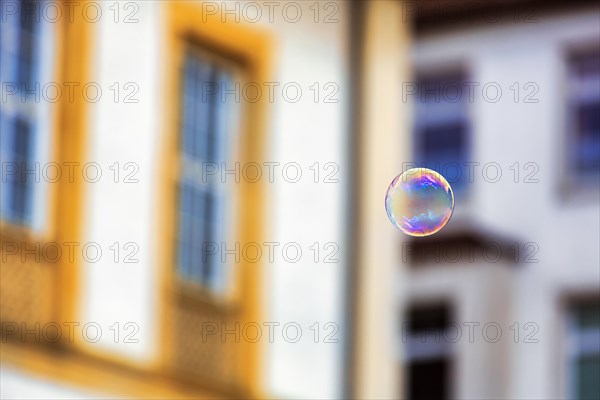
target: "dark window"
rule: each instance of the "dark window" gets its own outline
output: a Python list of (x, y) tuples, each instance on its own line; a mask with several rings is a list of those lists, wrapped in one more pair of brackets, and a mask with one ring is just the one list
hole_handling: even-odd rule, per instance
[(468, 181), (468, 175), (465, 169), (470, 156), (470, 128), (467, 111), (470, 100), (468, 87), (465, 83), (465, 75), (461, 72), (446, 72), (440, 74), (419, 76), (417, 80), (417, 89), (415, 107), (414, 160), (417, 165), (426, 167), (437, 171), (446, 177), (455, 189), (462, 190)]
[(403, 333), (406, 347), (405, 352), (407, 359), (407, 366), (408, 383), (407, 388), (408, 392), (406, 397), (412, 400), (448, 399), (450, 395), (449, 369), (450, 365), (450, 343), (445, 338), (444, 332), (450, 325), (450, 310), (446, 304), (433, 304), (412, 307), (407, 311), (406, 325)]
[(569, 98), (568, 155), (569, 169), (574, 171), (580, 176), (590, 176), (597, 177), (600, 172), (600, 53), (597, 49), (593, 51), (582, 51), (571, 54), (568, 61), (569, 77)]
[(594, 299), (573, 304), (570, 310), (568, 321), (568, 332), (569, 338), (568, 359), (570, 379), (569, 397), (576, 399), (600, 399), (600, 393), (600, 353), (600, 299)]
[(450, 323), (449, 318), (449, 312), (447, 306), (444, 304), (437, 304), (435, 305), (417, 306), (413, 307), (409, 310), (407, 319), (410, 329), (414, 332), (423, 332), (440, 331), (448, 327)]
[(432, 400), (430, 399), (443, 400), (449, 398), (447, 383), (448, 371), (448, 361), (444, 359), (434, 359), (432, 360), (411, 363), (409, 373), (410, 377), (409, 388), (409, 399), (420, 400)]

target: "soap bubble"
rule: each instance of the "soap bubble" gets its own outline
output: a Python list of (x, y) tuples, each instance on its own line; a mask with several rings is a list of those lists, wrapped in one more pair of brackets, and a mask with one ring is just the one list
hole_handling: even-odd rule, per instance
[(454, 195), (449, 183), (444, 177), (435, 171), (425, 168), (412, 168), (397, 176), (391, 183), (386, 193), (385, 204), (388, 217), (393, 224), (406, 234), (419, 237), (431, 235), (441, 230), (450, 219), (454, 209)]

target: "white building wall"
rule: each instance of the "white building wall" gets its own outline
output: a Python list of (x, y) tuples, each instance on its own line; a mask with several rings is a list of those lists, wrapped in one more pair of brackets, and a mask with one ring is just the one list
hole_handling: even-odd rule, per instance
[[(481, 274), (500, 274), (494, 268), (508, 268), (500, 264), (487, 267), (475, 264), (460, 269), (450, 265), (447, 271), (416, 271), (411, 273), (408, 285), (415, 297), (435, 296), (448, 291), (457, 301), (458, 320), (501, 323), (504, 338), (497, 344), (459, 342), (457, 352), (459, 366), (456, 377), (455, 395), (461, 398), (555, 398), (563, 396), (562, 377), (560, 301), (562, 296), (599, 289), (598, 270), (600, 263), (597, 247), (600, 240), (600, 214), (598, 208), (598, 188), (590, 188), (583, 198), (572, 193), (562, 197), (558, 189), (561, 178), (574, 172), (563, 170), (566, 95), (563, 61), (569, 46), (597, 40), (600, 35), (597, 11), (588, 11), (556, 16), (535, 15), (540, 18), (534, 23), (492, 23), (475, 28), (463, 28), (422, 37), (417, 40), (413, 55), (417, 67), (452, 65), (465, 65), (470, 81), (479, 83), (470, 112), (473, 131), (472, 161), (481, 163), (475, 170), (475, 182), (469, 185), (470, 196), (466, 203), (456, 205), (457, 220), (466, 215), (488, 230), (523, 243), (534, 242), (540, 248), (535, 257), (540, 263), (528, 263), (502, 273), (491, 280)], [(487, 83), (496, 83), (502, 88), (502, 95), (497, 102), (486, 101), (481, 89)], [(538, 343), (523, 343), (524, 330), (523, 323), (534, 322), (539, 326)], [(539, 86), (538, 103), (524, 103), (523, 85), (531, 81)], [(532, 162), (539, 166), (538, 183), (523, 183), (526, 162)], [(482, 174), (483, 165), (492, 162), (500, 164), (502, 176), (498, 182), (492, 183), (495, 173), (491, 168), (485, 180)], [(496, 305), (492, 304), (489, 290), (504, 284), (508, 290), (500, 290)], [(519, 344), (514, 343), (513, 332), (508, 329), (515, 322), (521, 323)], [(516, 82), (521, 86), (520, 101), (515, 103), (511, 86)], [(514, 183), (514, 172), (509, 168), (519, 162), (520, 174), (518, 183)], [(507, 381), (507, 387), (501, 388), (494, 380)], [(494, 375), (489, 375), (498, 364), (503, 365)], [(502, 308), (508, 309), (508, 315), (498, 315)], [(472, 378), (494, 376), (492, 381)], [(494, 97), (494, 89), (489, 89), (488, 99)], [(441, 291), (420, 289), (436, 286)]]
[(93, 392), (80, 388), (75, 388), (67, 384), (57, 383), (53, 381), (29, 375), (27, 372), (2, 365), (0, 368), (0, 381), (3, 383), (0, 386), (0, 397), (3, 399), (46, 399), (50, 400), (59, 399), (74, 399), (116, 398), (105, 393), (97, 392)]
[[(276, 171), (274, 183), (268, 185), (267, 223), (268, 239), (280, 243), (274, 262), (266, 267), (265, 320), (280, 323), (273, 344), (265, 348), (267, 371), (264, 386), (279, 396), (328, 398), (341, 396), (343, 318), (342, 311), (345, 224), (343, 220), (348, 168), (345, 160), (347, 107), (346, 20), (346, 5), (337, 1), (337, 8), (321, 9), (315, 24), (315, 13), (308, 2), (300, 2), (303, 16), (296, 23), (292, 8), (284, 15), (281, 8), (275, 8), (273, 23), (268, 22), (268, 6), (262, 6), (263, 16), (255, 28), (268, 30), (274, 38), (274, 81), (279, 83), (269, 110), (268, 161), (282, 163)], [(96, 26), (91, 78), (103, 89), (103, 97), (92, 107), (88, 159), (99, 164), (103, 174), (100, 182), (86, 185), (85, 241), (99, 243), (103, 251), (100, 261), (82, 264), (80, 321), (98, 323), (103, 331), (102, 338), (92, 347), (143, 365), (157, 358), (158, 302), (159, 264), (153, 259), (156, 242), (155, 217), (161, 213), (154, 198), (160, 170), (157, 163), (163, 123), (162, 71), (164, 52), (164, 17), (167, 2), (137, 2), (136, 24), (115, 23), (108, 3), (102, 4), (104, 17)], [(107, 248), (118, 241), (123, 256), (125, 243), (134, 242), (139, 245), (138, 264), (114, 263), (112, 250)], [(109, 329), (116, 321), (122, 325), (131, 321), (139, 326), (138, 343), (114, 342), (114, 332)], [(110, 86), (119, 81), (122, 97), (124, 83), (133, 82), (139, 86), (138, 103), (115, 103)], [(122, 181), (126, 161), (139, 164), (138, 183), (113, 183), (114, 172), (108, 168), (116, 162), (120, 163)], [(298, 263), (285, 262), (281, 254), (282, 245), (297, 242), (304, 252)], [(295, 162), (301, 166), (302, 177), (298, 183), (289, 183), (282, 175), (282, 165)], [(287, 343), (280, 328), (291, 321), (303, 329), (299, 343)], [(281, 90), (287, 82), (301, 86), (302, 94), (298, 102), (286, 100)], [(323, 257), (334, 248), (322, 248), (331, 241), (336, 247), (335, 263), (323, 263)], [(333, 326), (325, 330), (325, 323), (333, 323), (340, 330), (331, 337), (339, 343), (323, 343), (325, 336), (333, 332)], [(316, 241), (320, 247), (320, 263), (313, 262), (314, 253), (308, 248)], [(324, 183), (324, 176), (335, 169), (338, 183)], [(319, 183), (314, 183), (314, 171), (308, 168), (317, 162), (320, 166)], [(319, 343), (314, 343), (314, 323), (319, 322)], [(314, 83), (319, 85), (319, 99), (315, 102)], [(324, 103), (325, 96), (335, 91), (331, 103)], [(331, 14), (332, 23), (322, 22)], [(328, 161), (336, 166), (323, 169)], [(230, 22), (236, 15), (224, 15)]]
[[(295, 24), (275, 15), (275, 24), (265, 24), (276, 39), (274, 80), (283, 85), (295, 82), (301, 87), (303, 92), (299, 102), (293, 103), (278, 95), (271, 109), (269, 161), (280, 162), (282, 166), (294, 162), (302, 166), (302, 178), (296, 183), (290, 183), (277, 174), (275, 183), (269, 186), (269, 239), (283, 244), (297, 242), (304, 252), (298, 262), (288, 262), (279, 256), (267, 267), (268, 291), (265, 304), (267, 320), (284, 324), (295, 321), (302, 329), (302, 337), (298, 343), (289, 343), (277, 334), (275, 342), (267, 349), (268, 372), (266, 385), (276, 396), (306, 398), (338, 398), (342, 395), (343, 303), (344, 274), (346, 265), (344, 241), (348, 224), (344, 221), (349, 169), (345, 154), (348, 148), (347, 123), (348, 72), (346, 42), (348, 16), (346, 3), (334, 2), (327, 9), (321, 8), (315, 23), (314, 3), (309, 2), (295, 2), (302, 5), (302, 18)], [(317, 242), (320, 249), (317, 263), (314, 251), (308, 248)], [(319, 95), (315, 102), (315, 91), (310, 89), (316, 83), (320, 87)], [(314, 164), (319, 163), (319, 177), (315, 181)], [(315, 323), (319, 323), (319, 337), (315, 338)], [(323, 262), (326, 255), (333, 255), (330, 263)]]
[[(163, 124), (161, 84), (161, 35), (165, 32), (161, 26), (162, 2), (138, 2), (139, 10), (135, 15), (136, 22), (124, 23), (122, 14), (116, 23), (109, 3), (95, 3), (102, 6), (102, 17), (94, 26), (91, 62), (90, 81), (97, 83), (102, 90), (102, 95), (98, 102), (90, 105), (87, 151), (86, 159), (101, 166), (102, 178), (96, 183), (88, 183), (85, 188), (84, 201), (85, 216), (82, 225), (87, 229), (83, 234), (85, 243), (97, 243), (103, 250), (98, 262), (85, 262), (81, 265), (80, 320), (82, 325), (89, 322), (97, 323), (103, 331), (97, 343), (87, 343), (99, 351), (104, 351), (143, 364), (150, 362), (157, 356), (158, 306), (158, 287), (156, 282), (159, 266), (155, 259), (156, 219), (162, 211), (156, 209), (155, 195), (160, 169), (157, 146)], [(140, 330), (130, 338), (137, 339), (138, 343), (125, 342), (124, 325), (129, 322), (134, 323), (125, 334), (132, 333), (136, 325)], [(132, 258), (140, 261), (132, 263), (124, 263), (125, 255), (132, 253), (136, 248), (140, 250)], [(131, 176), (138, 183), (126, 183), (125, 179), (136, 167), (140, 170)], [(118, 262), (114, 262), (115, 252), (110, 247), (119, 242)], [(115, 343), (115, 327), (111, 328), (118, 321), (121, 335)], [(126, 102), (126, 95), (132, 93), (136, 86), (140, 90), (129, 99), (137, 102)], [(115, 98), (114, 83), (119, 86), (119, 99)], [(134, 243), (135, 247), (125, 248), (126, 243)], [(119, 171), (119, 177), (114, 176), (116, 167)], [(90, 328), (89, 335), (93, 337), (94, 331)], [(135, 163), (126, 168), (125, 163)], [(127, 83), (135, 85), (124, 88)]]

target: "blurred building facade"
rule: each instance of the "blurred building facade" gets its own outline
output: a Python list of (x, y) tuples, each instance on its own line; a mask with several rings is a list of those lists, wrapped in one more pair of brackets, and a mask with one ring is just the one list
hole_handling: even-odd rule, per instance
[[(488, 2), (212, 2), (208, 1), (98, 2), (2, 1), (1, 216), (2, 397), (307, 398), (597, 398), (600, 364), (599, 279), (600, 79), (598, 6), (585, 1), (562, 6), (534, 1)], [(432, 238), (414, 241), (401, 237), (388, 220), (382, 203), (386, 187), (400, 171), (423, 165), (445, 174), (456, 191), (456, 209), (450, 224)]]
[(340, 1), (321, 6), (207, 1), (100, 2), (2, 1), (2, 300), (2, 397), (263, 398), (268, 395), (341, 397), (343, 308), (343, 198), (345, 181), (338, 169), (344, 164), (345, 92), (347, 40), (346, 8)]
[[(412, 38), (408, 53), (400, 40), (380, 59), (402, 76), (405, 72), (402, 56), (408, 57), (411, 78), (383, 83), (376, 94), (365, 88), (363, 133), (365, 146), (372, 146), (363, 158), (364, 180), (377, 179), (377, 183), (361, 182), (368, 190), (362, 195), (358, 283), (359, 289), (357, 333), (358, 362), (355, 371), (358, 397), (426, 399), (571, 398), (597, 398), (600, 394), (597, 377), (600, 370), (599, 222), (600, 138), (600, 53), (598, 5), (530, 2), (430, 2), (394, 4), (378, 2), (370, 10), (379, 15), (365, 29), (369, 33), (385, 31), (377, 23), (412, 20)], [(456, 204), (452, 221), (439, 233), (427, 239), (403, 240), (378, 211), (381, 188), (399, 172), (414, 167), (430, 167), (445, 175), (454, 188)], [(386, 114), (368, 107), (376, 101), (411, 107), (411, 121), (406, 123), (404, 111)], [(367, 68), (363, 72), (367, 87), (379, 85), (378, 74)], [(389, 40), (389, 31), (369, 41)], [(366, 49), (365, 64), (377, 62)], [(406, 135), (395, 136), (403, 128)]]
[[(471, 26), (446, 26), (435, 9), (416, 24), (420, 28), (412, 53), (415, 70), (415, 118), (411, 145), (414, 161), (439, 170), (455, 183), (456, 205), (453, 222), (447, 231), (430, 242), (408, 243), (401, 252), (409, 266), (401, 292), (405, 303), (405, 367), (409, 382), (404, 389), (410, 398), (597, 398), (600, 394), (597, 376), (600, 371), (600, 340), (599, 251), (579, 251), (575, 248), (592, 249), (599, 239), (600, 128), (600, 32), (598, 7), (574, 4), (565, 8), (556, 5), (524, 2), (523, 6), (478, 13), (462, 15)], [(578, 227), (575, 232), (569, 228), (574, 222)]]

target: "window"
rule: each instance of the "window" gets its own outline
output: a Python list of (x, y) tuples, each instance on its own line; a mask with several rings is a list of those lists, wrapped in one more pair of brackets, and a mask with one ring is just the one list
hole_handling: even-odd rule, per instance
[(236, 86), (234, 82), (235, 70), (191, 49), (187, 54), (181, 74), (182, 78), (182, 103), (180, 130), (180, 173), (178, 189), (179, 197), (178, 268), (179, 276), (182, 280), (214, 289), (223, 288), (225, 273), (224, 251), (228, 249), (225, 243), (227, 231), (229, 191), (226, 179), (232, 178), (222, 173), (236, 168), (228, 163), (232, 147), (230, 133), (236, 113), (235, 97), (232, 93)]
[(570, 309), (567, 321), (568, 347), (569, 398), (578, 399), (600, 399), (600, 382), (598, 378), (600, 374), (600, 300), (596, 299), (592, 301), (581, 302), (574, 305)]
[(43, 223), (43, 204), (38, 200), (43, 193), (42, 181), (39, 176), (40, 164), (47, 158), (49, 148), (48, 141), (50, 127), (49, 104), (42, 96), (41, 89), (51, 78), (53, 34), (51, 25), (40, 16), (41, 1), (23, 1), (10, 4), (0, 4), (2, 24), (0, 41), (2, 94), (0, 114), (0, 158), (2, 162), (2, 178), (0, 182), (0, 212), (1, 218), (14, 224), (40, 228)]
[(431, 75), (432, 74), (418, 76), (415, 110), (416, 114), (414, 133), (414, 161), (419, 165), (438, 171), (446, 177), (456, 191), (464, 189), (468, 180), (468, 176), (465, 171), (465, 163), (469, 161), (470, 153), (470, 128), (467, 111), (467, 105), (469, 101), (468, 88), (465, 84), (465, 76), (463, 72), (448, 71), (443, 73)]
[(592, 177), (592, 181), (596, 181), (600, 172), (600, 52), (597, 47), (593, 50), (572, 52), (568, 59), (568, 80), (569, 84), (568, 105), (568, 143), (567, 150), (568, 170), (575, 172), (574, 176), (578, 176), (584, 179)]
[(447, 330), (450, 326), (450, 313), (446, 304), (436, 304), (435, 305), (417, 306), (413, 307), (408, 311), (407, 322), (403, 328), (403, 341), (405, 345), (405, 353), (408, 378), (407, 393), (405, 397), (414, 400), (421, 400), (436, 399), (442, 400), (450, 398), (450, 385), (449, 378), (450, 370), (451, 342), (446, 337)]

